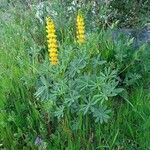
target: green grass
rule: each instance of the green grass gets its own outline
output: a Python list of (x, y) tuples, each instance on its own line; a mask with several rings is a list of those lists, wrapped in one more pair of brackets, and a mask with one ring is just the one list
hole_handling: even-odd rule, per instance
[[(150, 150), (150, 90), (148, 86), (149, 78), (148, 74), (144, 73), (141, 81), (127, 88), (128, 93), (125, 93), (124, 99), (119, 95), (110, 99), (110, 100), (107, 104), (113, 110), (107, 123), (99, 124), (101, 123), (95, 123), (91, 115), (79, 113), (79, 115), (75, 115), (70, 112), (70, 109), (67, 109), (63, 118), (59, 121), (54, 115), (52, 102), (48, 100), (43, 101), (40, 97), (36, 97), (35, 94), (39, 86), (40, 77), (45, 77), (45, 78), (53, 73), (49, 68), (49, 63), (47, 59), (45, 32), (44, 30), (45, 26), (40, 24), (34, 17), (35, 12), (29, 10), (24, 13), (18, 7), (9, 9), (5, 12), (10, 13), (13, 17), (7, 20), (1, 18), (0, 31), (1, 35), (0, 40), (1, 45), (0, 50), (0, 149), (5, 150), (16, 150), (43, 149), (41, 148), (54, 150), (58, 149), (75, 150), (90, 150)], [(73, 41), (73, 37), (70, 31), (64, 30), (64, 32), (60, 29), (58, 38), (60, 39), (64, 38), (61, 42), (61, 49), (78, 50), (76, 45), (70, 46)], [(106, 42), (107, 37), (103, 37), (103, 32), (101, 35), (101, 43), (100, 48), (110, 50), (110, 51), (105, 51), (102, 56), (107, 60), (111, 59), (110, 54), (112, 47), (112, 45)], [(96, 39), (97, 34), (93, 34), (87, 47), (91, 50), (92, 56), (94, 55), (97, 45), (93, 45), (100, 39)], [(43, 141), (38, 145), (34, 142), (39, 135)], [(73, 57), (73, 53), (64, 50), (65, 55)], [(0, 17), (5, 13), (0, 10)], [(71, 21), (66, 25), (73, 24)], [(65, 41), (64, 36), (68, 36)]]

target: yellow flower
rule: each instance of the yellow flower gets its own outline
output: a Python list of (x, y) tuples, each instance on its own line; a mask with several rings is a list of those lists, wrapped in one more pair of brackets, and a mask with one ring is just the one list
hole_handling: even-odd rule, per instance
[(53, 21), (49, 16), (46, 20), (46, 25), (47, 37), (48, 49), (49, 55), (49, 59), (51, 64), (54, 65), (58, 64), (58, 51), (57, 38), (55, 28), (55, 26)]
[(76, 34), (78, 43), (81, 43), (79, 44), (84, 43), (85, 39), (85, 30), (84, 19), (82, 15), (80, 14), (78, 14), (76, 22)]

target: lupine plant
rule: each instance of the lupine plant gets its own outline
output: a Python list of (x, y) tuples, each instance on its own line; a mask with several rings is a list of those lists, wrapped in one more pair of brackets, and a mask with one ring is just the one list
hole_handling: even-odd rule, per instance
[[(85, 41), (84, 23), (82, 15), (77, 14), (77, 26), (76, 30), (77, 36), (77, 40), (79, 44), (83, 44), (84, 41), (84, 45), (80, 45), (76, 44), (76, 50), (71, 50), (60, 48), (61, 54), (60, 61), (61, 63), (55, 67), (50, 68), (49, 82), (45, 81), (47, 85), (47, 100), (52, 101), (53, 103), (53, 107), (57, 110), (53, 113), (60, 119), (63, 118), (67, 111), (76, 116), (83, 115), (88, 115), (95, 119), (95, 121), (100, 123), (107, 122), (110, 114), (110, 110), (106, 107), (109, 100), (113, 97), (118, 95), (123, 89), (118, 87), (117, 70), (110, 68), (104, 60), (100, 57), (100, 53), (97, 53), (95, 48), (92, 55), (90, 48), (89, 50), (88, 45), (88, 41)], [(48, 36), (49, 41), (48, 42), (48, 46), (51, 63), (53, 65), (57, 63), (57, 50), (56, 39), (53, 39), (57, 36), (54, 33), (54, 24), (48, 18), (47, 22)], [(39, 91), (35, 94), (40, 96)], [(67, 51), (69, 53), (65, 59)]]

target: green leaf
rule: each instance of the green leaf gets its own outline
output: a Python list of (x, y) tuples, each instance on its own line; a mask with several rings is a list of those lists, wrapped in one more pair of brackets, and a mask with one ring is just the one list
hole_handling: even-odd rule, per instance
[(92, 109), (93, 115), (95, 118), (95, 122), (100, 122), (101, 124), (105, 122), (108, 122), (109, 117), (110, 119), (109, 113), (112, 111), (106, 108), (108, 107), (104, 106), (99, 106), (101, 107)]

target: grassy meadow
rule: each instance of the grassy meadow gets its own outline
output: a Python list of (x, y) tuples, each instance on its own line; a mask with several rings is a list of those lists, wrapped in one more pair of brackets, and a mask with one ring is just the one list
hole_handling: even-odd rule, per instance
[[(118, 41), (114, 41), (112, 35), (112, 30), (118, 28), (118, 22), (112, 22), (106, 25), (104, 22), (98, 22), (96, 18), (97, 13), (91, 15), (92, 9), (91, 4), (73, 5), (67, 1), (61, 4), (59, 0), (41, 2), (40, 4), (35, 1), (31, 3), (11, 2), (4, 2), (0, 4), (0, 149), (3, 150), (150, 150), (150, 46), (145, 44), (135, 49), (132, 44), (134, 39), (121, 36)], [(53, 48), (49, 47), (47, 36), (51, 37), (51, 30), (47, 34), (46, 25), (47, 27), (46, 18), (50, 16), (54, 24), (57, 43), (56, 50), (58, 55), (51, 54)], [(102, 7), (100, 13), (104, 14), (106, 10)], [(77, 16), (80, 15), (82, 19), (77, 22)], [(77, 34), (83, 34), (85, 38), (78, 40), (83, 36)], [(80, 32), (80, 26), (85, 31)], [(57, 56), (58, 63), (54, 63)]]

